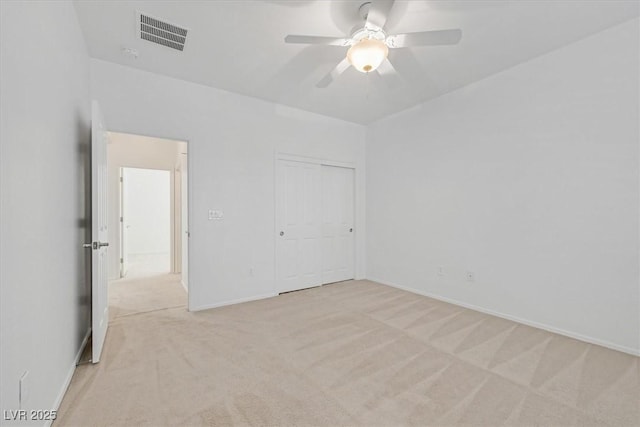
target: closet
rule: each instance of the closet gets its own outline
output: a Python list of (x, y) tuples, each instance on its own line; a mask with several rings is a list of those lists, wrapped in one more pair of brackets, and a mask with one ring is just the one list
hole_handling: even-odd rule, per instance
[(309, 162), (278, 159), (276, 163), (276, 286), (279, 293), (307, 288), (354, 278), (354, 234), (354, 169)]

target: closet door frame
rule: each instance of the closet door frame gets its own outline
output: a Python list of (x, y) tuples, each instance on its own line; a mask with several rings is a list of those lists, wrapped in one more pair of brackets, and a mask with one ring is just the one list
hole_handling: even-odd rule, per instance
[(276, 294), (284, 291), (280, 289), (279, 276), (278, 254), (279, 222), (279, 197), (280, 193), (279, 182), (279, 177), (281, 160), (313, 164), (321, 166), (329, 166), (353, 169), (353, 183), (354, 189), (353, 200), (354, 204), (353, 209), (354, 222), (353, 233), (353, 262), (354, 278), (358, 280), (358, 265), (362, 255), (359, 252), (358, 236), (359, 237), (358, 221), (360, 210), (358, 204), (359, 197), (357, 180), (358, 174), (358, 169), (356, 163), (320, 158), (309, 157), (290, 154), (286, 153), (276, 152), (274, 158), (274, 227), (273, 231), (274, 241), (274, 290)]

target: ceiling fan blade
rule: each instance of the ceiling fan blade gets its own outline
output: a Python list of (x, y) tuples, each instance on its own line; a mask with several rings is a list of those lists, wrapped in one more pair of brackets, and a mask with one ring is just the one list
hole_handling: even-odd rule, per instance
[(453, 29), (449, 30), (442, 30), (418, 32), (393, 35), (387, 38), (387, 43), (390, 48), (399, 48), (417, 46), (455, 45), (461, 40), (462, 32), (460, 29)]
[(285, 38), (285, 43), (302, 44), (318, 44), (323, 45), (344, 46), (348, 46), (352, 40), (344, 38), (327, 37), (321, 36), (295, 35), (287, 35)]
[(350, 64), (346, 57), (329, 73), (319, 81), (316, 85), (316, 87), (321, 88), (326, 88), (330, 84), (348, 68), (349, 68)]
[(367, 13), (367, 17), (365, 26), (370, 26), (372, 25), (378, 28), (382, 29), (386, 22), (389, 13), (393, 5), (395, 0), (371, 0), (370, 10)]
[(389, 87), (394, 88), (400, 86), (402, 83), (400, 76), (387, 57), (380, 65), (377, 69), (377, 73), (378, 72)]

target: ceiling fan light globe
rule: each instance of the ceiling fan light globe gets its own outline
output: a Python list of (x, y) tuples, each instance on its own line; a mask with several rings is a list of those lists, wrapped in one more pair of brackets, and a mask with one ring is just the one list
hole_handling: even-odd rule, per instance
[(350, 48), (347, 53), (347, 58), (350, 64), (359, 71), (365, 73), (371, 72), (378, 68), (383, 61), (387, 58), (388, 52), (388, 48), (384, 42), (384, 41), (373, 39), (362, 39)]

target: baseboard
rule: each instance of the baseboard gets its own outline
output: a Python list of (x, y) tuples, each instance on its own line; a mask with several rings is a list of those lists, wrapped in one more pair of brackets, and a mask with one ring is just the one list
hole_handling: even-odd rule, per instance
[(477, 306), (453, 299), (423, 291), (386, 281), (381, 280), (374, 278), (368, 278), (367, 280), (413, 293), (466, 308), (512, 321), (575, 339), (615, 350), (636, 356), (640, 356), (640, 349), (636, 349), (624, 346), (566, 330), (549, 325), (529, 320)]
[(199, 306), (194, 308), (190, 308), (190, 311), (199, 311), (221, 307), (231, 305), (247, 302), (269, 298), (273, 297), (278, 296), (278, 293), (269, 293), (250, 297), (237, 299), (223, 302), (205, 305)]
[[(64, 382), (54, 403), (52, 410), (58, 411), (63, 399), (70, 384), (73, 376), (75, 372), (76, 367), (81, 357), (89, 339), (91, 335), (91, 328), (89, 328), (85, 336), (75, 357), (72, 365), (69, 370)], [(50, 427), (54, 420), (47, 420), (44, 425), (46, 427)]]

